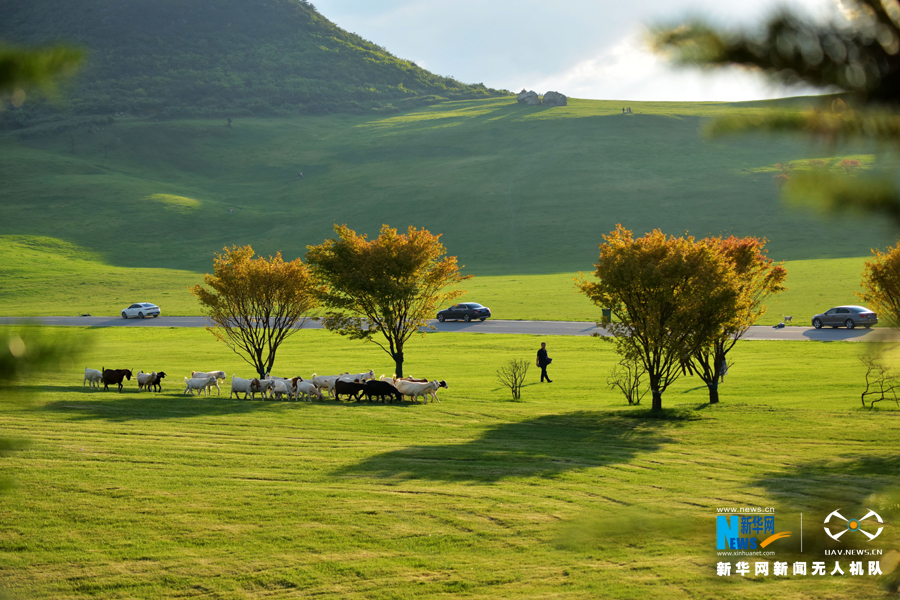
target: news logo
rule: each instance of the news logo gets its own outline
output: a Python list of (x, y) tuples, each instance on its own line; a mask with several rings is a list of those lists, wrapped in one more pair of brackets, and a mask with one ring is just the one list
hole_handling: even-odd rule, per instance
[(775, 515), (717, 515), (717, 550), (737, 550), (752, 551), (764, 548), (773, 542), (791, 535), (788, 531), (775, 533)]

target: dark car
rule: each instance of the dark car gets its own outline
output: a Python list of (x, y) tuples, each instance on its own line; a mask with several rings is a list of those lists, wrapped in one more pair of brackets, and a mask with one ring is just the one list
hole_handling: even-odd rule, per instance
[(825, 326), (837, 327), (844, 326), (848, 329), (852, 329), (860, 325), (868, 328), (878, 323), (877, 314), (866, 307), (853, 305), (845, 305), (832, 308), (824, 313), (815, 315), (812, 320), (813, 327), (819, 329)]
[(467, 302), (454, 305), (437, 313), (437, 317), (438, 321), (443, 322), (446, 320), (463, 320), (467, 322), (476, 319), (483, 321), (491, 316), (491, 312), (489, 308), (485, 307), (480, 304), (471, 302)]

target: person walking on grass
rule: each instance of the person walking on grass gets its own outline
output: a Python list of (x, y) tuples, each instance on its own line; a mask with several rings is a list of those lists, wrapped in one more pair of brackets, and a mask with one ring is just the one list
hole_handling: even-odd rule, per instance
[(547, 356), (546, 343), (541, 343), (541, 347), (537, 354), (537, 365), (541, 370), (541, 382), (544, 382), (545, 378), (548, 383), (552, 383), (546, 371), (547, 367), (553, 360)]

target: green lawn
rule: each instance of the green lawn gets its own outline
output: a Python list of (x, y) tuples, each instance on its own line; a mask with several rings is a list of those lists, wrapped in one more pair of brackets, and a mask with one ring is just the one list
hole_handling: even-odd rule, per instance
[[(682, 379), (662, 397), (669, 418), (654, 419), (605, 388), (604, 380), (615, 359), (610, 346), (597, 339), (430, 333), (407, 350), (407, 372), (449, 381), (440, 404), (410, 405), (251, 402), (180, 395), (179, 378), (194, 369), (221, 369), (246, 375), (251, 370), (203, 330), (152, 329), (75, 330), (93, 343), (86, 355), (50, 374), (21, 382), (0, 404), (0, 432), (28, 444), (1, 461), (18, 486), (3, 497), (0, 513), (0, 582), (16, 598), (269, 598), (274, 597), (419, 598), (869, 598), (881, 596), (881, 580), (867, 577), (715, 577), (715, 508), (722, 506), (776, 507), (778, 530), (792, 530), (792, 537), (779, 543), (777, 560), (821, 560), (826, 547), (815, 523), (839, 506), (854, 515), (870, 506), (888, 522), (877, 546), (897, 549), (899, 462), (895, 450), (900, 411), (892, 403), (874, 411), (859, 409), (862, 344), (842, 343), (743, 342), (736, 348), (719, 407), (709, 407), (697, 379)], [(291, 338), (279, 354), (277, 372), (305, 375), (367, 370), (390, 373), (390, 359), (376, 347), (309, 330)], [(82, 367), (128, 367), (169, 372), (162, 395), (139, 394), (133, 381), (122, 394), (82, 390)], [(540, 341), (548, 341), (554, 384), (540, 384), (534, 368), (522, 402), (508, 402), (493, 373), (504, 361), (517, 356), (531, 361)], [(799, 512), (804, 514), (804, 554), (799, 553)]]

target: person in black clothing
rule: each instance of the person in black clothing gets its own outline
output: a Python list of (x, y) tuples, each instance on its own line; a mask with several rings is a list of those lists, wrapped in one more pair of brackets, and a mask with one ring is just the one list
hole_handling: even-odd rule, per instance
[(549, 377), (546, 370), (547, 366), (553, 361), (547, 356), (546, 343), (541, 343), (541, 349), (537, 353), (537, 364), (541, 369), (541, 382), (543, 382), (545, 378), (547, 382), (552, 382)]

